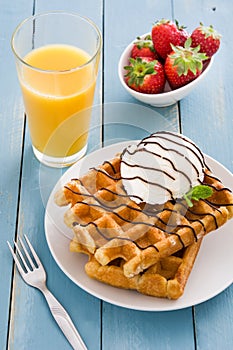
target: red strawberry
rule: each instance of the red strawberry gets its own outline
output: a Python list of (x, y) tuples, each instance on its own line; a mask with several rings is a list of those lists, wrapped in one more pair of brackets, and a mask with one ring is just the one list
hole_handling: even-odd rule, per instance
[(171, 46), (171, 44), (176, 45), (183, 46), (188, 36), (187, 32), (184, 29), (184, 27), (180, 27), (178, 26), (178, 22), (174, 23), (169, 20), (163, 19), (159, 21), (153, 26), (151, 34), (153, 43), (155, 49), (158, 53), (163, 59), (166, 59), (167, 55), (172, 51)]
[(150, 36), (148, 36), (143, 39), (142, 40), (139, 36), (137, 39), (139, 40), (134, 43), (131, 53), (131, 57), (135, 59), (137, 57), (150, 57), (154, 59), (158, 59), (158, 56), (154, 48), (153, 43)]
[(176, 20), (175, 22), (176, 24), (179, 32), (180, 40), (179, 46), (184, 46), (187, 39), (188, 39), (189, 35), (185, 29), (185, 27), (183, 26), (179, 26), (178, 22)]
[(193, 48), (191, 46), (191, 42), (192, 42), (191, 38), (186, 40), (184, 47), (176, 46), (172, 45), (173, 52), (167, 57), (164, 68), (167, 79), (172, 89), (178, 88), (187, 84), (191, 81), (195, 79), (201, 74), (203, 67), (203, 61), (209, 58), (203, 53), (199, 53), (200, 46)]
[(163, 92), (165, 83), (165, 77), (164, 70), (162, 64), (158, 60), (154, 60), (150, 58), (135, 58), (137, 59), (130, 58), (130, 65), (124, 67), (127, 72), (126, 76), (126, 82), (129, 87), (139, 92), (150, 94), (154, 94)]
[(202, 25), (204, 24), (200, 23), (200, 26), (195, 29), (192, 33), (191, 35), (192, 41), (192, 46), (194, 47), (200, 45), (200, 52), (204, 53), (210, 58), (216, 53), (219, 48), (221, 35), (214, 29), (212, 25), (208, 27)]

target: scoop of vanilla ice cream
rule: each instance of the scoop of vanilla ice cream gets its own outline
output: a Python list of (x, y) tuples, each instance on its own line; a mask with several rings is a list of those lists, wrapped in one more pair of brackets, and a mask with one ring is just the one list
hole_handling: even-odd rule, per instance
[(129, 145), (122, 153), (121, 158), (121, 174), (123, 185), (127, 193), (136, 203), (145, 202), (151, 204), (162, 204), (169, 200), (174, 199), (181, 198), (193, 187), (199, 184), (203, 181), (205, 164), (203, 155), (199, 148), (189, 139), (180, 134), (162, 131), (153, 134), (136, 144)]

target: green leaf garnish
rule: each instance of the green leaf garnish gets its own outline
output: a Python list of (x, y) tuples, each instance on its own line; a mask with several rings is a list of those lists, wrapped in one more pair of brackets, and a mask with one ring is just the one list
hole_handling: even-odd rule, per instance
[(205, 199), (209, 197), (213, 194), (213, 192), (212, 188), (206, 185), (198, 185), (192, 188), (183, 196), (187, 203), (189, 207), (192, 207), (193, 205), (192, 200), (193, 200), (197, 201), (201, 199)]

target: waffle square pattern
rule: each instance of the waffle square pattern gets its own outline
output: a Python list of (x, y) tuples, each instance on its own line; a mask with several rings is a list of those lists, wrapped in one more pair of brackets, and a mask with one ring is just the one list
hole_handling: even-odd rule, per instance
[(204, 178), (202, 182), (212, 188), (212, 195), (207, 199), (195, 200), (190, 208), (182, 197), (178, 200), (171, 199), (162, 204), (149, 204), (133, 200), (133, 197), (128, 195), (123, 184), (121, 170), (121, 155), (116, 155), (115, 159), (107, 160), (97, 168), (92, 168), (80, 178), (71, 180), (55, 194), (55, 203), (60, 206), (68, 206), (64, 216), (65, 223), (72, 229), (74, 234), (73, 239), (70, 243), (70, 251), (87, 254), (89, 259), (85, 266), (85, 270), (88, 276), (97, 280), (115, 287), (136, 290), (140, 293), (156, 297), (176, 299), (182, 296), (204, 236), (222, 225), (233, 216), (233, 197), (231, 192), (208, 168), (204, 168)]

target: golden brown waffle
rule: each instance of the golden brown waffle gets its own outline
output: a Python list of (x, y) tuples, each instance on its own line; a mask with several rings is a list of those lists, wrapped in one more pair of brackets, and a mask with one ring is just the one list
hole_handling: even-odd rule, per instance
[(74, 229), (74, 238), (70, 246), (71, 251), (81, 252), (89, 255), (89, 260), (85, 268), (88, 275), (101, 281), (117, 287), (135, 289), (144, 294), (173, 298), (174, 299), (182, 295), (187, 280), (200, 245), (201, 239), (205, 234), (216, 229), (233, 216), (233, 197), (231, 191), (223, 186), (220, 180), (213, 176), (209, 170), (205, 171), (204, 182), (213, 188), (213, 195), (206, 200), (193, 201), (193, 208), (188, 208), (185, 201), (180, 200), (175, 203), (169, 201), (162, 206), (137, 205), (124, 191), (120, 174), (120, 156), (96, 168), (90, 169), (88, 173), (79, 179), (73, 179), (56, 194), (55, 202), (59, 205), (71, 205), (64, 217), (66, 224)]
[(90, 254), (81, 247), (74, 239), (71, 243), (71, 251), (88, 253), (90, 257), (89, 261), (86, 263), (85, 268), (86, 273), (92, 278), (115, 287), (136, 290), (143, 294), (156, 297), (162, 297), (172, 299), (178, 299), (183, 293), (186, 284), (194, 263), (201, 244), (202, 238), (188, 247), (181, 250), (178, 255), (172, 255), (162, 259), (157, 263), (153, 265), (142, 273), (130, 278), (126, 277), (123, 272), (124, 260), (120, 258), (113, 260), (109, 265), (101, 265), (96, 259), (94, 255)]

